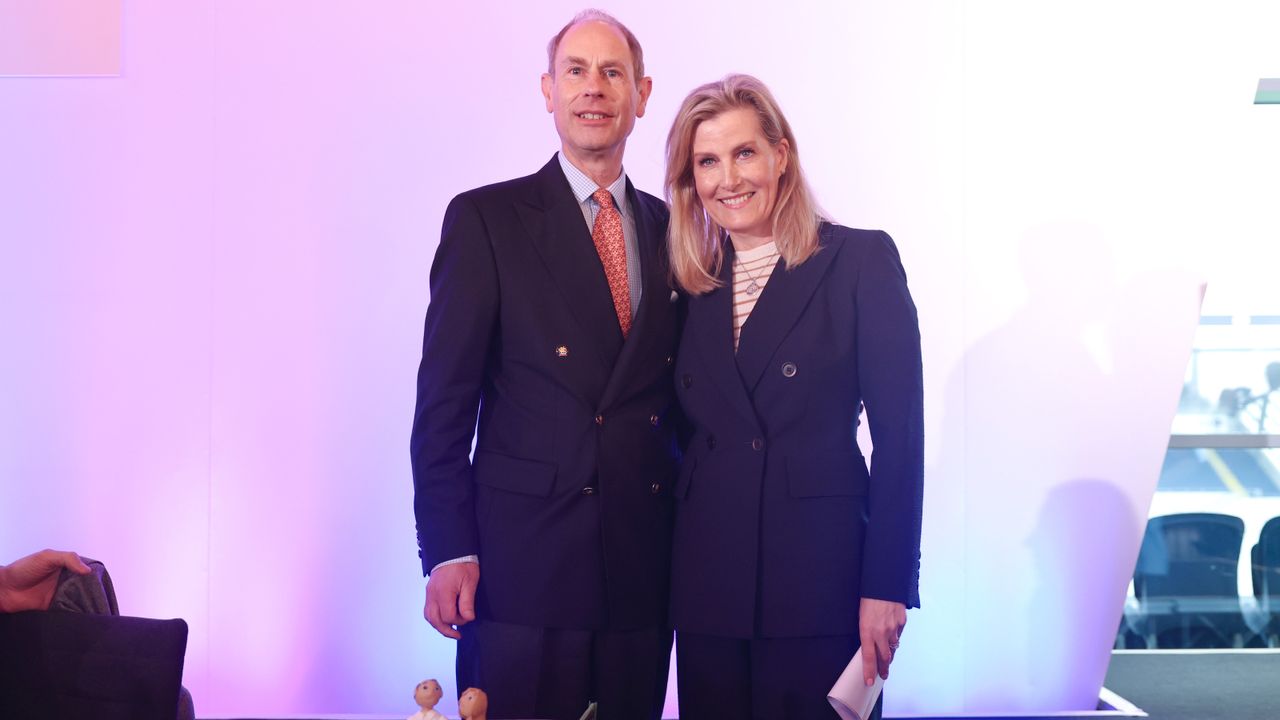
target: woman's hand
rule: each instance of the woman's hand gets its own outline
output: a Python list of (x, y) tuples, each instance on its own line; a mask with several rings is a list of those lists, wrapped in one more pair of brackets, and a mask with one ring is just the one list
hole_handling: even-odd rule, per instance
[(859, 628), (863, 659), (864, 681), (866, 686), (871, 686), (877, 673), (884, 679), (888, 679), (890, 663), (891, 664), (907, 619), (905, 605), (901, 603), (870, 598), (862, 598), (860, 602), (859, 615)]

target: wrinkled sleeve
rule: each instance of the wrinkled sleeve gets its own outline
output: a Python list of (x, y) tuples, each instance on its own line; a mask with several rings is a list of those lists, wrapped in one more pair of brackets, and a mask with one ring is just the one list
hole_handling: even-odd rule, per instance
[(425, 321), (422, 357), (418, 370), (415, 412), (410, 443), (414, 492), (414, 509), (419, 550), (424, 576), (440, 562), (479, 553), (474, 508), (474, 490), (470, 455), (482, 393), (485, 369), (497, 323), (499, 302), (498, 278), (492, 247), (481, 213), (465, 194), (454, 199), (446, 209), (441, 238), (430, 272), (430, 299)]
[(857, 352), (859, 379), (872, 438), (867, 532), (864, 547), (861, 584), (863, 597), (902, 602), (908, 607), (920, 606), (918, 588), (923, 482), (923, 392), (921, 350), (917, 313), (896, 246), (886, 233), (876, 232), (866, 248), (860, 265), (856, 294)]

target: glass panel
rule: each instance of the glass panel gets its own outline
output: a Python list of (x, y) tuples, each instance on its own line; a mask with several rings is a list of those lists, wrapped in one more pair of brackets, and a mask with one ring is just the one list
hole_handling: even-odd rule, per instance
[(1269, 290), (1270, 283), (1237, 281), (1209, 289), (1172, 428), (1171, 446), (1165, 457), (1117, 640), (1117, 647), (1170, 649), (1191, 648), (1280, 647), (1280, 448), (1273, 447), (1280, 438), (1280, 294)]
[(1195, 342), (1173, 426), (1173, 434), (1247, 433), (1252, 434), (1280, 434), (1280, 325), (1270, 316), (1236, 316), (1230, 324), (1218, 324), (1214, 318), (1203, 318), (1197, 330)]
[(1171, 448), (1166, 454), (1161, 471), (1157, 492), (1225, 492), (1247, 497), (1254, 496), (1280, 496), (1280, 451), (1269, 449), (1197, 448), (1191, 449)]

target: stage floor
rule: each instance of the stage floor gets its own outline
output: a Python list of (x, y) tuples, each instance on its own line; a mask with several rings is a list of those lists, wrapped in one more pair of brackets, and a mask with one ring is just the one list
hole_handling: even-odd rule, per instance
[[(1280, 717), (1280, 650), (1167, 650), (1157, 651), (1135, 650), (1116, 650), (1113, 654), (1105, 685), (1108, 690), (1144, 712), (1152, 720), (1275, 720)], [(1116, 712), (1047, 715), (1055, 720), (1092, 719), (1123, 716)], [(331, 716), (325, 720), (352, 719), (383, 720), (386, 716)], [(915, 716), (914, 720), (948, 720), (954, 716)], [(1018, 720), (1018, 716), (983, 716), (1005, 720)], [(317, 720), (317, 718), (300, 718), (296, 720)], [(964, 720), (978, 720), (973, 715)]]
[(1115, 651), (1107, 674), (1106, 687), (1146, 712), (1152, 720), (1273, 720), (1280, 717), (1280, 650), (1213, 650)]
[[(1104, 687), (1152, 720), (1275, 720), (1280, 717), (1280, 650), (1118, 650), (1113, 652)], [(1043, 717), (1058, 720), (1077, 720), (1125, 717), (1119, 712), (1073, 713), (1037, 716), (966, 716), (963, 720), (1038, 720)], [(912, 720), (951, 720), (954, 716), (914, 716)]]

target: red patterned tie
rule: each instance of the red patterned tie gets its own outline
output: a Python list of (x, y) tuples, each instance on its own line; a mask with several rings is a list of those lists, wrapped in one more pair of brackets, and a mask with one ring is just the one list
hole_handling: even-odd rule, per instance
[(595, 219), (592, 234), (592, 238), (603, 266), (612, 296), (615, 309), (624, 338), (628, 335), (631, 323), (631, 307), (624, 236), (621, 216), (614, 204), (612, 196), (608, 190), (600, 188), (591, 196), (598, 202), (600, 207)]

